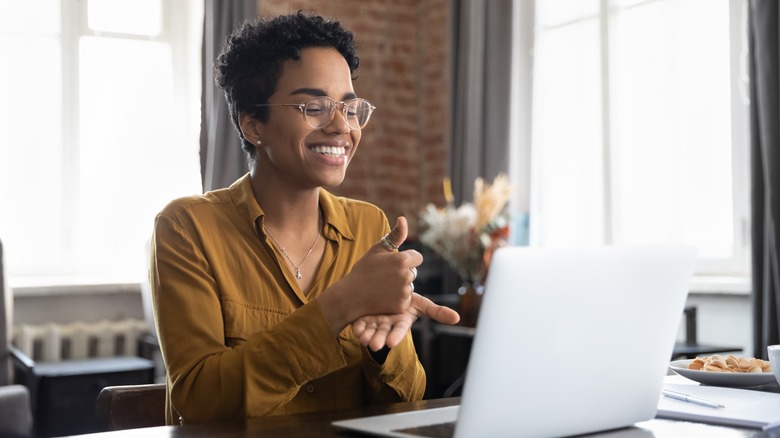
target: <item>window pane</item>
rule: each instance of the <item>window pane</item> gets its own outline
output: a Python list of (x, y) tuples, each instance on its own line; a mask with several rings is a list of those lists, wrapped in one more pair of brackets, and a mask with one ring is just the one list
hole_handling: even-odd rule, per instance
[(0, 32), (25, 33), (32, 33), (40, 35), (57, 35), (60, 31), (60, 4), (61, 0), (26, 0), (22, 1), (14, 0), (0, 0)]
[(597, 17), (599, 13), (599, 0), (543, 0), (534, 2), (534, 6), (536, 11), (536, 22), (537, 26), (544, 27), (554, 26), (577, 20)]
[(62, 138), (60, 49), (59, 38), (0, 33), (0, 58), (8, 60), (24, 60), (23, 68), (0, 68), (0, 163), (0, 223), (0, 236), (8, 253), (8, 275), (30, 272), (31, 267), (55, 265), (61, 259), (62, 243), (60, 229), (63, 211), (62, 190)]
[[(16, 282), (35, 285), (48, 275), (85, 276), (86, 281), (137, 281), (146, 269), (143, 251), (157, 212), (171, 199), (200, 192), (198, 145), (199, 46), (202, 5), (194, 1), (183, 2), (169, 25), (170, 37), (165, 44), (146, 38), (132, 41), (105, 36), (83, 37), (80, 26), (60, 27), (61, 6), (68, 17), (79, 23), (88, 20), (86, 2), (92, 7), (95, 28), (116, 33), (161, 33), (161, 0), (121, 2), (134, 11), (123, 11), (120, 2), (37, 0), (18, 1), (0, 0), (0, 56), (4, 59), (24, 61), (23, 68), (0, 69), (0, 187), (0, 233), (8, 258), (8, 274)], [(101, 9), (115, 14), (113, 18), (100, 14)]]
[(88, 0), (88, 25), (91, 30), (100, 31), (155, 36), (161, 32), (162, 20), (162, 9), (160, 0)]
[(700, 259), (730, 257), (734, 243), (732, 209), (730, 89), (728, 0), (679, 0), (674, 2), (654, 2), (624, 11), (617, 19), (616, 49), (613, 105), (615, 184), (617, 240), (628, 243), (688, 243), (698, 246)]
[(538, 35), (535, 44), (533, 118), (532, 182), (535, 194), (542, 194), (532, 199), (532, 240), (543, 245), (601, 243), (603, 238), (603, 188), (602, 179), (603, 163), (601, 125), (601, 100), (598, 27), (594, 19)]
[(81, 56), (80, 70), (81, 147), (79, 166), (79, 225), (76, 231), (76, 255), (80, 262), (108, 273), (136, 265), (141, 268), (143, 244), (149, 238), (156, 213), (173, 198), (198, 192), (200, 188), (196, 140), (184, 134), (182, 123), (176, 123), (178, 109), (175, 105), (171, 50), (169, 45), (157, 42), (93, 37), (83, 37), (80, 44)]

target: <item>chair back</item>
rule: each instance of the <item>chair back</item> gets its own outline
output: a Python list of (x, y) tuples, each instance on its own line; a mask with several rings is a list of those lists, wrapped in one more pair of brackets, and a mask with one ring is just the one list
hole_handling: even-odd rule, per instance
[(13, 298), (7, 283), (5, 272), (3, 246), (0, 240), (0, 436), (6, 436), (27, 437), (32, 436), (33, 428), (33, 422), (30, 393), (27, 387), (14, 384), (13, 367), (15, 355), (12, 354), (13, 314)]
[(30, 397), (28, 389), (21, 385), (5, 385), (0, 387), (0, 436), (5, 437), (28, 437), (32, 436), (33, 426), (32, 412), (30, 406)]
[(147, 427), (162, 426), (166, 425), (165, 418), (166, 385), (163, 383), (153, 384), (110, 386), (103, 388), (99, 394), (96, 403), (96, 415), (99, 427), (103, 430), (108, 431)]

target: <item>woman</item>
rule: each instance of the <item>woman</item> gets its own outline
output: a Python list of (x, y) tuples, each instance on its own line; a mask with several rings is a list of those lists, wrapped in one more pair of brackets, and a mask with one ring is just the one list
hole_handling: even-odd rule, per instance
[(406, 220), (400, 217), (391, 231), (383, 211), (367, 203), (333, 196), (322, 188), (340, 185), (374, 107), (356, 95), (351, 83), (358, 65), (352, 34), (337, 23), (300, 13), (247, 23), (231, 35), (217, 63), (217, 80), (224, 93), (250, 163), (250, 172), (228, 188), (173, 201), (157, 216), (152, 244), (151, 277), (157, 327), (167, 373), (167, 422), (200, 422), (307, 411), (349, 408), (366, 404), (421, 399), (426, 379), (408, 331), (417, 316), (426, 315), (444, 323), (457, 323), (458, 313), (435, 304), (413, 292), (413, 281), (423, 256), (414, 251), (395, 251), (408, 234)]

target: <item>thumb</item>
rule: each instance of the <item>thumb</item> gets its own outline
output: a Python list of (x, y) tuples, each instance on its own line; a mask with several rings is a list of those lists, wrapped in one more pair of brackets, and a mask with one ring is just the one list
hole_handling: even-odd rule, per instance
[(406, 240), (408, 233), (408, 226), (406, 218), (402, 216), (398, 216), (396, 223), (392, 230), (384, 237), (380, 241), (376, 243), (372, 249), (372, 252), (383, 252), (394, 251)]

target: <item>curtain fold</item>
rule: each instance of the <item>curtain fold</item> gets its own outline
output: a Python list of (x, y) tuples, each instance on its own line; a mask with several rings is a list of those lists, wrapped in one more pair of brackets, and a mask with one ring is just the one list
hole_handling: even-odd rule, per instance
[(780, 285), (780, 262), (778, 256), (780, 229), (780, 71), (778, 67), (780, 55), (778, 24), (780, 20), (777, 0), (749, 0), (750, 85), (751, 177), (753, 319), (754, 342), (753, 349), (755, 357), (767, 357), (766, 346), (780, 343), (780, 328), (778, 324)]
[(473, 182), (479, 175), (491, 181), (499, 172), (507, 172), (509, 160), (511, 66), (512, 56), (512, 0), (460, 0), (453, 3), (454, 79), (451, 147), (449, 168), (453, 194), (457, 202), (471, 201), (473, 197)]
[(205, 0), (204, 15), (202, 79), (200, 155), (202, 184), (205, 191), (226, 187), (248, 171), (245, 153), (241, 148), (240, 141), (231, 122), (228, 108), (221, 91), (214, 82), (213, 68), (215, 59), (222, 49), (226, 36), (246, 19), (256, 18), (257, 13), (257, 0)]
[[(451, 3), (453, 22), (452, 36), (453, 78), (450, 147), (448, 163), (452, 191), (456, 204), (473, 201), (474, 180), (479, 176), (491, 181), (498, 173), (507, 172), (509, 168), (512, 41), (513, 0), (458, 0)], [(462, 283), (457, 273), (446, 264), (442, 276), (442, 290), (456, 291)]]

